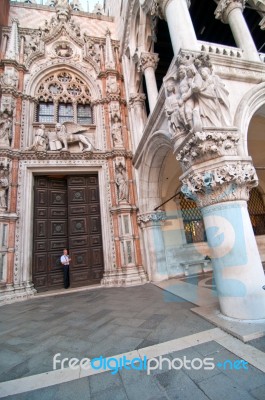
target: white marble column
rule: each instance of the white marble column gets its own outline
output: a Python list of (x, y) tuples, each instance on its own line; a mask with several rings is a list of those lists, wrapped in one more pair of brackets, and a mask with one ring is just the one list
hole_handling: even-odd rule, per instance
[(235, 40), (237, 46), (243, 50), (243, 55), (244, 59), (251, 61), (255, 61), (260, 62), (259, 55), (252, 37), (244, 17), (243, 15), (243, 11), (245, 4), (245, 0), (220, 0), (217, 8), (215, 12), (215, 16), (223, 22), (229, 24)]
[(178, 54), (180, 49), (198, 50), (198, 45), (196, 36), (193, 24), (190, 15), (188, 8), (189, 4), (190, 4), (189, 0), (160, 0), (160, 6), (167, 22), (171, 39), (173, 50), (175, 56)]
[(158, 94), (157, 83), (156, 84), (155, 70), (157, 66), (158, 60), (159, 62), (158, 54), (154, 53), (143, 52), (141, 54), (138, 66), (139, 70), (143, 72), (145, 77), (149, 106), (151, 114), (156, 104)]
[(134, 150), (136, 150), (137, 147), (141, 139), (144, 127), (146, 121), (145, 102), (146, 97), (144, 93), (131, 93), (130, 96), (129, 100), (129, 104), (131, 111), (133, 115), (132, 121), (133, 127), (133, 133), (132, 137)]

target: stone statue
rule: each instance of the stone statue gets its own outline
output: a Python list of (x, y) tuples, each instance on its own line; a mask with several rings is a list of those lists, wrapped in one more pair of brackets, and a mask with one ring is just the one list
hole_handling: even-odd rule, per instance
[(7, 201), (6, 196), (9, 184), (8, 179), (6, 175), (6, 169), (1, 169), (0, 172), (0, 210), (4, 211), (7, 207)]
[(128, 202), (129, 200), (129, 191), (127, 178), (125, 168), (122, 164), (118, 164), (120, 165), (116, 166), (116, 181), (118, 196), (118, 202), (124, 201)]
[(35, 134), (35, 136), (33, 144), (26, 149), (27, 150), (32, 151), (30, 150), (39, 151), (46, 151), (47, 145), (47, 138), (45, 132), (45, 127), (42, 123), (36, 131)]
[(9, 139), (10, 140), (12, 140), (12, 119), (7, 111), (5, 111), (1, 113), (0, 118), (0, 147), (9, 147), (10, 145)]
[(114, 122), (111, 127), (111, 132), (113, 140), (114, 146), (122, 146), (123, 144), (122, 133), (122, 129), (121, 124), (117, 116), (114, 117)]
[(83, 128), (73, 123), (69, 122), (66, 122), (62, 124), (56, 124), (56, 132), (58, 140), (63, 144), (63, 146), (62, 150), (64, 151), (68, 151), (68, 144), (76, 143), (77, 142), (81, 151), (92, 151), (93, 147), (90, 141), (89, 140), (82, 132), (87, 131), (87, 128)]
[[(166, 81), (165, 87), (167, 96), (165, 104), (165, 111), (168, 118), (171, 134), (186, 133), (193, 132), (191, 133), (201, 132), (203, 127), (225, 127), (231, 125), (231, 118), (229, 108), (228, 92), (225, 87), (221, 79), (212, 72), (212, 65), (208, 56), (201, 54), (198, 56), (184, 53), (177, 57), (177, 72), (175, 76), (171, 74)], [(176, 82), (176, 84), (172, 85), (172, 82)]]
[(48, 144), (49, 150), (53, 151), (57, 150), (61, 150), (62, 149), (62, 145), (60, 140), (58, 140), (57, 133), (55, 130), (53, 131), (49, 131), (47, 135), (48, 137)]

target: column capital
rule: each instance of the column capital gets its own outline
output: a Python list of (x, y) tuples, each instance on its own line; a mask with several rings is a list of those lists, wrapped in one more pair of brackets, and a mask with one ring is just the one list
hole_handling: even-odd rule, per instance
[[(165, 17), (165, 11), (168, 4), (172, 1), (175, 1), (173, 0), (140, 0), (140, 4), (145, 13), (150, 12), (152, 16), (153, 15), (159, 16), (162, 19), (166, 18)], [(191, 0), (185, 0), (187, 4), (188, 8), (189, 6), (190, 8)], [(178, 1), (180, 0), (176, 0)]]
[(159, 58), (157, 53), (143, 52), (142, 52), (140, 56), (140, 57), (138, 65), (138, 70), (144, 72), (146, 68), (150, 67), (154, 69), (155, 70), (157, 66), (159, 59)]
[(214, 14), (216, 19), (220, 19), (223, 23), (228, 23), (228, 16), (230, 12), (236, 8), (240, 8), (243, 11), (244, 8), (246, 3), (246, 0), (220, 0)]
[(129, 97), (129, 105), (130, 107), (134, 107), (136, 105), (141, 105), (141, 106), (145, 104), (146, 96), (144, 93), (131, 93)]
[(139, 224), (143, 225), (144, 227), (146, 224), (151, 225), (158, 225), (166, 219), (166, 213), (163, 211), (150, 211), (152, 212), (147, 212), (139, 215), (137, 220)]
[(232, 161), (225, 161), (208, 170), (209, 169), (194, 168), (192, 172), (189, 172), (179, 177), (183, 184), (181, 190), (183, 194), (192, 199), (201, 207), (205, 207), (210, 205), (217, 204), (229, 201), (243, 200), (247, 201), (249, 197), (249, 191), (258, 185), (258, 178), (255, 169), (249, 160), (244, 160), (240, 161), (234, 160)]

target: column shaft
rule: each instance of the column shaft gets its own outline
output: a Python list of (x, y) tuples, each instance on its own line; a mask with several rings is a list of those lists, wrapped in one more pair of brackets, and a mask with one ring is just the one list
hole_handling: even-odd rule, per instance
[(260, 61), (260, 59), (257, 50), (242, 12), (241, 8), (233, 8), (228, 15), (227, 19), (233, 34), (237, 46), (241, 48), (244, 52), (244, 58), (251, 61)]
[(152, 67), (146, 67), (144, 71), (145, 78), (149, 104), (150, 112), (152, 113), (156, 104), (158, 93), (156, 81), (154, 68)]
[(186, 0), (172, 0), (168, 1), (165, 7), (165, 13), (171, 39), (174, 55), (177, 56), (180, 49), (198, 50), (198, 45), (196, 36), (195, 32), (188, 8)]

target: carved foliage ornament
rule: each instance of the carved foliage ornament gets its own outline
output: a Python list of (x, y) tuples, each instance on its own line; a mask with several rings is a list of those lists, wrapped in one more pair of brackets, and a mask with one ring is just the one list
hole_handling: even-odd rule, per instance
[(227, 23), (227, 18), (230, 12), (235, 8), (240, 8), (243, 10), (245, 6), (246, 2), (246, 0), (219, 0), (218, 6), (217, 7), (215, 11), (215, 15), (216, 19), (220, 19), (223, 23)]
[(150, 67), (154, 69), (156, 69), (159, 59), (158, 54), (154, 53), (144, 52), (142, 53), (141, 54), (140, 59), (138, 65), (138, 72), (143, 71), (147, 68)]
[(240, 137), (237, 131), (226, 130), (221, 131), (205, 130), (202, 132), (197, 132), (193, 135), (189, 135), (181, 147), (176, 158), (182, 163), (184, 169), (188, 169), (192, 165), (197, 162), (202, 162), (207, 161), (213, 158), (226, 155), (237, 155), (237, 144)]
[(236, 163), (228, 163), (218, 168), (212, 170), (190, 174), (185, 178), (181, 179), (183, 184), (181, 190), (185, 196), (194, 200), (201, 206), (232, 200), (241, 200), (239, 199), (247, 200), (248, 194), (250, 189), (258, 184), (258, 180), (255, 169), (250, 163), (244, 163), (238, 162)]
[(162, 221), (164, 221), (166, 218), (166, 213), (163, 211), (158, 211), (156, 212), (151, 212), (142, 214), (138, 216), (138, 223), (146, 223), (151, 222), (156, 223)]

